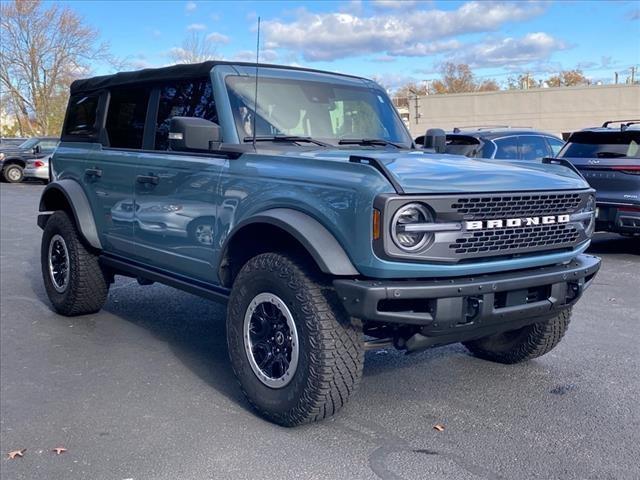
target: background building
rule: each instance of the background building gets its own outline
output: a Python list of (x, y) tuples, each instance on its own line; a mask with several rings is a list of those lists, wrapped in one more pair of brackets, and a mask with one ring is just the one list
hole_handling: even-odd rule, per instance
[(615, 85), (569, 87), (454, 94), (441, 94), (410, 98), (408, 111), (410, 131), (414, 137), (423, 134), (427, 128), (441, 128), (449, 131), (455, 127), (474, 126), (499, 126), (530, 127), (566, 137), (569, 133), (583, 128), (601, 125), (605, 120), (626, 119), (640, 119), (640, 85), (619, 84)]

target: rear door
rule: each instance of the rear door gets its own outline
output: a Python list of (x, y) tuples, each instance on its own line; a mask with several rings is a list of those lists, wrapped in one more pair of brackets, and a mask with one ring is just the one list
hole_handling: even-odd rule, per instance
[(134, 235), (136, 243), (136, 257), (142, 262), (155, 267), (205, 282), (215, 283), (216, 260), (219, 246), (214, 245), (217, 213), (219, 178), (226, 159), (209, 154), (177, 152), (170, 152), (168, 136), (170, 121), (173, 116), (191, 116), (217, 122), (216, 107), (209, 78), (165, 82), (155, 86), (149, 122), (153, 129), (152, 133), (145, 138), (145, 150), (139, 153), (135, 187)]
[(607, 131), (586, 131), (573, 133), (567, 143), (558, 156), (572, 162), (579, 170), (592, 187), (596, 189), (598, 202), (622, 204), (640, 204), (640, 130), (629, 130), (623, 131), (617, 130)]

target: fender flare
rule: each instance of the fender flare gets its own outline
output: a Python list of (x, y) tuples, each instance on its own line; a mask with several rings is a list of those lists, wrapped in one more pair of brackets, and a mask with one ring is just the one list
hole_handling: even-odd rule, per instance
[(361, 275), (354, 266), (343, 248), (333, 235), (319, 222), (303, 212), (287, 208), (277, 208), (267, 210), (247, 218), (239, 223), (233, 230), (225, 242), (222, 251), (226, 252), (229, 244), (237, 234), (245, 227), (252, 224), (265, 223), (278, 227), (290, 234), (308, 251), (322, 271), (327, 274), (343, 276), (356, 276)]
[(50, 212), (54, 210), (49, 202), (53, 191), (61, 193), (65, 198), (70, 207), (81, 235), (91, 246), (97, 249), (102, 249), (91, 207), (87, 197), (82, 187), (77, 181), (69, 179), (62, 179), (49, 183), (43, 192), (41, 196), (39, 207), (39, 212)]

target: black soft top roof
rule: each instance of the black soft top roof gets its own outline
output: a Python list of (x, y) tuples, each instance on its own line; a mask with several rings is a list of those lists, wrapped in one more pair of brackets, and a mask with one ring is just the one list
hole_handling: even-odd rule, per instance
[[(244, 67), (254, 67), (256, 63), (242, 62), (233, 62), (213, 60), (194, 64), (182, 64), (159, 68), (151, 68), (134, 71), (122, 72), (111, 75), (107, 75), (77, 80), (70, 85), (70, 94), (74, 95), (83, 92), (88, 92), (118, 86), (150, 82), (195, 78), (207, 76), (213, 67), (217, 65), (228, 65)], [(259, 68), (275, 68), (331, 74), (357, 78), (353, 76), (312, 69), (279, 65), (264, 64), (260, 63)]]

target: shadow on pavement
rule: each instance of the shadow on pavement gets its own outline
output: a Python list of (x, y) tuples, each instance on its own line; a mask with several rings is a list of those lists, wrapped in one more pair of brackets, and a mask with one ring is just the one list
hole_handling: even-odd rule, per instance
[(595, 254), (629, 254), (640, 255), (640, 237), (627, 237), (618, 235), (606, 234), (596, 234), (593, 238), (592, 243), (587, 252)]

